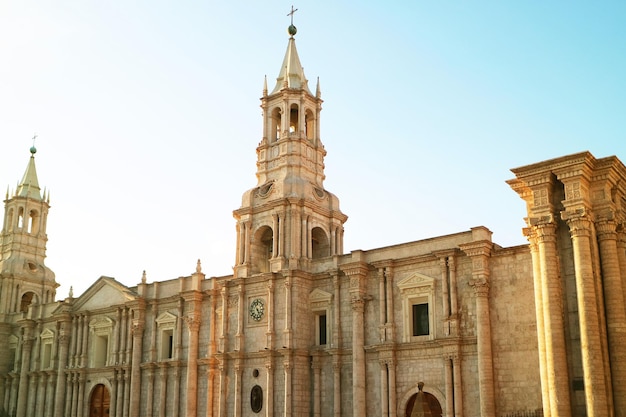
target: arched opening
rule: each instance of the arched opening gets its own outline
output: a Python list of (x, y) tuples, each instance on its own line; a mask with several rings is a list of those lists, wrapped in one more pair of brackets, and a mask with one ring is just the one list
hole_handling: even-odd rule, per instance
[(251, 257), (252, 269), (256, 272), (270, 272), (269, 261), (273, 256), (273, 230), (268, 226), (263, 226), (257, 230), (251, 243)]
[(419, 392), (410, 397), (409, 401), (407, 403), (405, 414), (406, 417), (442, 417), (442, 409), (441, 405), (435, 396), (429, 393), (420, 390)]
[(280, 137), (281, 121), (281, 110), (277, 107), (272, 110), (270, 118), (271, 123), (269, 135), (270, 135), (270, 143), (278, 141)]
[(298, 105), (296, 104), (292, 104), (290, 108), (290, 112), (289, 133), (292, 134), (296, 134), (299, 130), (299, 112)]
[(20, 307), (20, 311), (25, 313), (28, 312), (28, 309), (32, 303), (37, 300), (36, 299), (35, 294), (32, 292), (27, 292), (22, 295), (21, 300)]
[(23, 228), (24, 224), (24, 208), (22, 207), (20, 207), (18, 211), (17, 226), (19, 229)]
[(13, 222), (14, 209), (12, 207), (8, 212), (7, 221), (5, 225), (5, 231), (12, 231), (14, 227)]
[(315, 137), (315, 133), (316, 129), (315, 120), (313, 112), (311, 110), (307, 110), (305, 114), (305, 134), (307, 139), (311, 141), (313, 141)]
[(314, 227), (311, 232), (311, 251), (312, 259), (317, 259), (325, 257), (330, 256), (330, 246), (328, 237), (322, 228), (318, 227)]
[(27, 233), (32, 233), (34, 234), (38, 232), (39, 228), (39, 215), (37, 211), (35, 210), (31, 210), (29, 214), (29, 216), (27, 228)]
[(110, 414), (110, 394), (108, 389), (102, 384), (97, 384), (94, 388), (91, 395), (89, 413), (89, 417), (108, 417)]

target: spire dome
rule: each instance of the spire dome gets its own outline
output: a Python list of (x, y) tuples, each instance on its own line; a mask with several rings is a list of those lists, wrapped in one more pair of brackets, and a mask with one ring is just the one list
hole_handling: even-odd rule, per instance
[(41, 200), (41, 191), (38, 180), (35, 164), (35, 160), (34, 156), (36, 152), (34, 144), (30, 149), (31, 156), (25, 172), (22, 179), (19, 184), (17, 190), (16, 195), (22, 197), (28, 197), (36, 199)]

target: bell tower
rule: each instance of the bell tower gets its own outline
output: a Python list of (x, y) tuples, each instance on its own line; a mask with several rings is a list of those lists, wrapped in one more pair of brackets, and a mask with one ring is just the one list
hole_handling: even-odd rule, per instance
[(54, 301), (57, 285), (54, 273), (45, 264), (47, 236), (46, 231), (49, 202), (49, 196), (44, 190), (43, 197), (38, 181), (35, 164), (36, 149), (33, 145), (30, 149), (31, 156), (24, 175), (15, 192), (6, 194), (3, 227), (0, 236), (0, 316), (14, 313), (27, 312), (30, 305), (50, 302)]
[(235, 277), (244, 277), (267, 272), (275, 272), (286, 269), (306, 269), (313, 259), (343, 254), (343, 225), (348, 218), (340, 211), (338, 197), (324, 189), (324, 158), (326, 153), (320, 138), (320, 114), (323, 103), (318, 80), (315, 95), (310, 90), (297, 51), (294, 37), (297, 31), (293, 23), (288, 27), (289, 38), (287, 48), (274, 88), (270, 92), (265, 79), (261, 104), (263, 115), (263, 137), (257, 148), (257, 186), (243, 194), (241, 209), (233, 211), (237, 223), (237, 241)]

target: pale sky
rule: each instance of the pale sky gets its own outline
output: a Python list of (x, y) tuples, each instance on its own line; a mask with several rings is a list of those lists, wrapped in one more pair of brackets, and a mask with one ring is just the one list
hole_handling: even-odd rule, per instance
[[(278, 1), (123, 0), (0, 0), (0, 186), (14, 188), (26, 168), (33, 135), (38, 134), (36, 162), (41, 186), (51, 191), (47, 262), (61, 285), (56, 298), (65, 298), (71, 285), (77, 297), (101, 275), (111, 276), (127, 286), (137, 285), (145, 269), (149, 283), (191, 274), (199, 258), (208, 277), (231, 274), (235, 255), (235, 224), (231, 211), (240, 207), (242, 193), (256, 186), (256, 147), (262, 135), (260, 100), (265, 74), (272, 88), (287, 47), (290, 3)], [(321, 120), (322, 139), (327, 151), (325, 188), (339, 196), (342, 211), (350, 217), (345, 226), (345, 251), (364, 250), (464, 231), (481, 224), (493, 231), (493, 241), (503, 246), (523, 244), (525, 204), (504, 182), (514, 176), (508, 169), (588, 149), (597, 157), (616, 155), (626, 162), (626, 1), (347, 1), (309, 0), (295, 4), (296, 44), (305, 73), (312, 86), (319, 76), (324, 102)]]

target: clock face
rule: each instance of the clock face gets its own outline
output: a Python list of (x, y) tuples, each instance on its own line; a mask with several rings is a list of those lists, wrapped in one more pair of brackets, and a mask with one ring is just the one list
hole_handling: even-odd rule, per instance
[(250, 305), (249, 312), (252, 319), (256, 321), (260, 321), (263, 316), (264, 312), (264, 305), (263, 300), (257, 298), (252, 301)]

